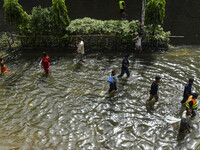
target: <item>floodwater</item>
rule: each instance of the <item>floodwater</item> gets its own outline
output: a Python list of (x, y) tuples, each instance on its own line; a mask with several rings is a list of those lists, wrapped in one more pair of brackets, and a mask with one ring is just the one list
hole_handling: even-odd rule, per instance
[[(55, 50), (48, 51), (51, 59), (51, 74), (46, 77), (38, 65), (40, 61), (40, 51), (25, 51), (1, 52), (3, 58), (6, 54), (5, 63), (8, 71), (16, 72), (16, 75), (9, 74), (1, 75), (0, 90), (0, 150), (6, 150), (10, 149), (31, 150), (78, 150), (82, 149), (101, 150), (109, 149), (114, 150), (123, 150), (128, 149), (133, 150), (172, 150), (177, 149), (184, 150), (191, 149), (195, 150), (200, 148), (199, 117), (199, 111), (192, 123), (192, 133), (178, 136), (179, 123), (171, 124), (165, 121), (167, 116), (179, 118), (184, 108), (180, 104), (182, 97), (184, 86), (190, 76), (195, 78), (193, 90), (199, 92), (200, 86), (200, 66), (199, 62), (200, 47), (196, 46), (171, 47), (168, 51), (146, 52), (138, 54), (130, 52), (130, 66), (131, 76), (127, 79), (125, 75), (118, 83), (118, 91), (112, 95), (106, 94), (110, 85), (106, 82), (110, 75), (111, 70), (115, 69), (119, 74), (122, 58), (125, 54), (121, 52), (114, 53), (104, 52), (86, 52), (86, 57), (87, 61), (85, 64), (74, 61), (76, 55), (69, 51)], [(145, 103), (149, 96), (149, 88), (156, 75), (160, 75), (162, 77), (159, 88), (159, 94), (160, 98), (158, 102)]]

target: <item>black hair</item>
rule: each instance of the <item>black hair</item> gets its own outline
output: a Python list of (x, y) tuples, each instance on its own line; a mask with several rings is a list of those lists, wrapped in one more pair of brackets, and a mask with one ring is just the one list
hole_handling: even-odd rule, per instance
[(193, 95), (193, 98), (198, 98), (198, 94), (196, 93), (191, 94)]
[(47, 54), (46, 52), (45, 52), (43, 52), (43, 56), (45, 56), (46, 58)]
[(80, 37), (78, 37), (78, 40), (82, 40), (82, 38)]
[(139, 35), (143, 35), (143, 33), (141, 32), (139, 32)]
[(155, 79), (156, 80), (160, 80), (162, 78), (160, 76), (156, 76)]
[(127, 54), (126, 53), (125, 58), (128, 58), (130, 56)]
[(113, 69), (111, 73), (112, 74), (116, 73), (115, 69), (114, 71)]
[(0, 62), (1, 61), (4, 59), (0, 58)]
[(194, 80), (195, 79), (191, 78), (190, 77), (189, 82), (192, 82), (192, 84)]

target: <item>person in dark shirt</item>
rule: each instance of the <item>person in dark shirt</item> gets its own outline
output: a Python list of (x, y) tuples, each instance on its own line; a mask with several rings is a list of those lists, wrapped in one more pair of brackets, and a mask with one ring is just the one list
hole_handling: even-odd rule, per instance
[(148, 100), (146, 101), (151, 101), (154, 97), (157, 102), (159, 98), (158, 95), (158, 85), (160, 81), (161, 77), (160, 79), (160, 76), (156, 76), (155, 79), (156, 80), (152, 83), (150, 92), (150, 96)]
[(128, 78), (130, 75), (129, 68), (128, 70), (129, 64), (129, 62), (128, 57), (130, 56), (126, 55), (123, 60), (122, 62), (121, 73), (118, 77), (120, 78), (121, 77), (126, 73)]
[(111, 77), (107, 80), (110, 84), (110, 87), (108, 92), (111, 93), (109, 92), (116, 91), (117, 90), (117, 86), (116, 83), (117, 85), (117, 80), (119, 80), (115, 77), (116, 73), (114, 69), (111, 74)]
[(182, 104), (186, 102), (188, 98), (192, 93), (191, 91), (192, 87), (192, 86), (194, 79), (190, 78), (188, 82), (185, 86), (183, 97), (183, 100), (181, 102)]

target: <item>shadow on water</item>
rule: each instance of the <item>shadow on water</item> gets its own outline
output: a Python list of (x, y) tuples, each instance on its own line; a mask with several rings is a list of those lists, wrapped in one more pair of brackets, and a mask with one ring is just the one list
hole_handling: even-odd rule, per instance
[(83, 65), (81, 61), (79, 61), (75, 64), (74, 64), (73, 68), (73, 72), (77, 72), (80, 71), (80, 70)]
[(139, 62), (139, 64), (143, 65), (139, 67), (141, 67), (140, 71), (141, 70), (140, 74), (141, 74), (142, 77), (148, 69), (149, 66), (152, 66), (156, 58), (155, 54), (152, 52), (143, 52), (141, 53), (135, 53), (132, 59), (133, 63), (136, 64), (134, 63)]
[(38, 80), (37, 78), (38, 83), (47, 83), (47, 78), (52, 75), (49, 73), (50, 74), (43, 73), (40, 75), (39, 74)]
[(150, 102), (146, 102), (146, 107), (147, 113), (153, 114), (155, 112), (155, 108), (156, 100), (151, 100)]

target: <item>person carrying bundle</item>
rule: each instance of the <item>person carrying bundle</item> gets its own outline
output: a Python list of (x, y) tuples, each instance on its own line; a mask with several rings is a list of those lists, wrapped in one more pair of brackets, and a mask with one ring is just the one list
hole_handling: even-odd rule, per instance
[(108, 92), (111, 93), (112, 91), (116, 91), (117, 89), (117, 84), (116, 86), (118, 78), (115, 77), (116, 73), (114, 69), (111, 74), (111, 77), (107, 80), (110, 84), (110, 87)]

